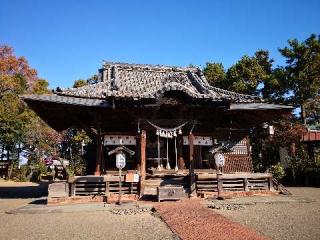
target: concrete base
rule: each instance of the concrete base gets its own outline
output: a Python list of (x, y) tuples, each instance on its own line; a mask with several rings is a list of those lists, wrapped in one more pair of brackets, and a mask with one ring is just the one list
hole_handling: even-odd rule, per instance
[[(138, 195), (134, 194), (123, 194), (121, 197), (121, 202), (123, 203), (134, 202), (138, 201), (139, 197)], [(118, 203), (119, 197), (119, 195), (117, 194), (110, 194), (107, 198), (107, 204), (114, 204)]]
[(86, 203), (90, 203), (95, 202), (93, 203), (105, 202), (105, 199), (107, 199), (103, 196), (76, 196), (74, 197), (66, 197), (52, 198), (48, 197), (47, 201), (47, 205), (58, 205), (73, 204), (77, 204), (82, 203), (80, 204)]
[[(108, 196), (93, 196), (95, 195), (89, 196), (84, 196), (64, 197), (58, 197), (56, 198), (48, 197), (47, 201), (47, 205), (56, 205), (75, 204), (96, 203), (103, 203), (114, 204), (118, 203), (118, 194), (111, 194), (107, 197)], [(134, 194), (126, 194), (122, 195), (121, 200), (123, 203), (130, 202), (136, 202), (138, 199), (138, 195)]]

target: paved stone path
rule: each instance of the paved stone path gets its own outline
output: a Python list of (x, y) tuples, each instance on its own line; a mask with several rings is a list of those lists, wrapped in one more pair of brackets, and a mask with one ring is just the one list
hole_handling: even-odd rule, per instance
[(258, 234), (258, 233), (253, 230), (238, 223), (232, 221), (213, 211), (202, 205), (199, 199), (192, 199), (178, 202), (169, 202), (156, 205), (155, 208), (158, 213), (171, 229), (174, 232), (183, 240), (189, 240), (202, 239), (207, 240), (211, 239), (220, 240), (266, 240), (267, 238)]

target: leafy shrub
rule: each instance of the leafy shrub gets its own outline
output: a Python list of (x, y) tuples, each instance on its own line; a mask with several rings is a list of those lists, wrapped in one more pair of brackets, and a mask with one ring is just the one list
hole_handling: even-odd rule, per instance
[(33, 165), (32, 168), (33, 169), (32, 176), (32, 180), (35, 181), (40, 181), (42, 176), (46, 174), (47, 172), (47, 167), (44, 162), (40, 161), (39, 162)]
[(285, 171), (283, 166), (279, 163), (276, 164), (271, 166), (270, 171), (273, 175), (273, 177), (277, 179), (277, 180), (281, 180), (285, 175)]
[(18, 168), (13, 171), (13, 176), (12, 176), (15, 181), (22, 182), (26, 182), (30, 180), (27, 177), (28, 172), (29, 170), (28, 166), (24, 165), (25, 166), (21, 166), (20, 169)]

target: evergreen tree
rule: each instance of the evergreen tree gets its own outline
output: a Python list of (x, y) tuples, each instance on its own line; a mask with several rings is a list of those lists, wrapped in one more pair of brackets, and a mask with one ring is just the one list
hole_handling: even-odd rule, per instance
[[(286, 82), (281, 85), (285, 86), (286, 93), (290, 93), (291, 97), (287, 101), (295, 106), (301, 108), (301, 121), (305, 126), (307, 123), (307, 118), (312, 116), (311, 112), (319, 106), (320, 82), (320, 37), (313, 34), (304, 41), (300, 42), (296, 39), (288, 40), (288, 46), (285, 47), (279, 50), (286, 59), (285, 74), (285, 78), (278, 79)], [(319, 110), (312, 113), (319, 113)], [(314, 102), (313, 105), (309, 103)], [(313, 116), (314, 119), (317, 116)]]

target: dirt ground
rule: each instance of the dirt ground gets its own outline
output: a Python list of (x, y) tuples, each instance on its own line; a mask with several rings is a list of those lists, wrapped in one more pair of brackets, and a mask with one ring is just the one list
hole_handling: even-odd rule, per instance
[[(96, 211), (95, 209), (88, 211), (80, 211), (78, 206), (77, 211), (71, 212), (64, 211), (52, 213), (53, 212), (41, 213), (25, 213), (9, 214), (5, 212), (15, 209), (39, 198), (13, 198), (17, 190), (17, 195), (21, 197), (18, 191), (22, 191), (32, 197), (32, 193), (28, 192), (27, 189), (34, 191), (37, 185), (31, 184), (9, 184), (0, 182), (0, 234), (0, 239), (94, 239), (150, 239), (154, 240), (159, 239), (178, 239), (160, 219), (149, 212), (144, 212), (133, 215), (118, 215), (114, 214), (109, 211)], [(9, 198), (3, 198), (6, 193)], [(9, 191), (8, 187), (12, 188)], [(35, 194), (36, 197), (40, 195)]]
[(300, 188), (288, 188), (293, 195), (288, 197), (284, 196), (276, 197), (257, 197), (233, 199), (226, 202), (231, 204), (231, 206), (236, 203), (237, 209), (235, 210), (229, 210), (225, 207), (222, 206), (221, 209), (216, 209), (212, 210), (228, 218), (254, 229), (264, 235), (276, 240), (298, 239), (301, 240), (320, 240), (320, 188), (310, 188), (302, 187)]

